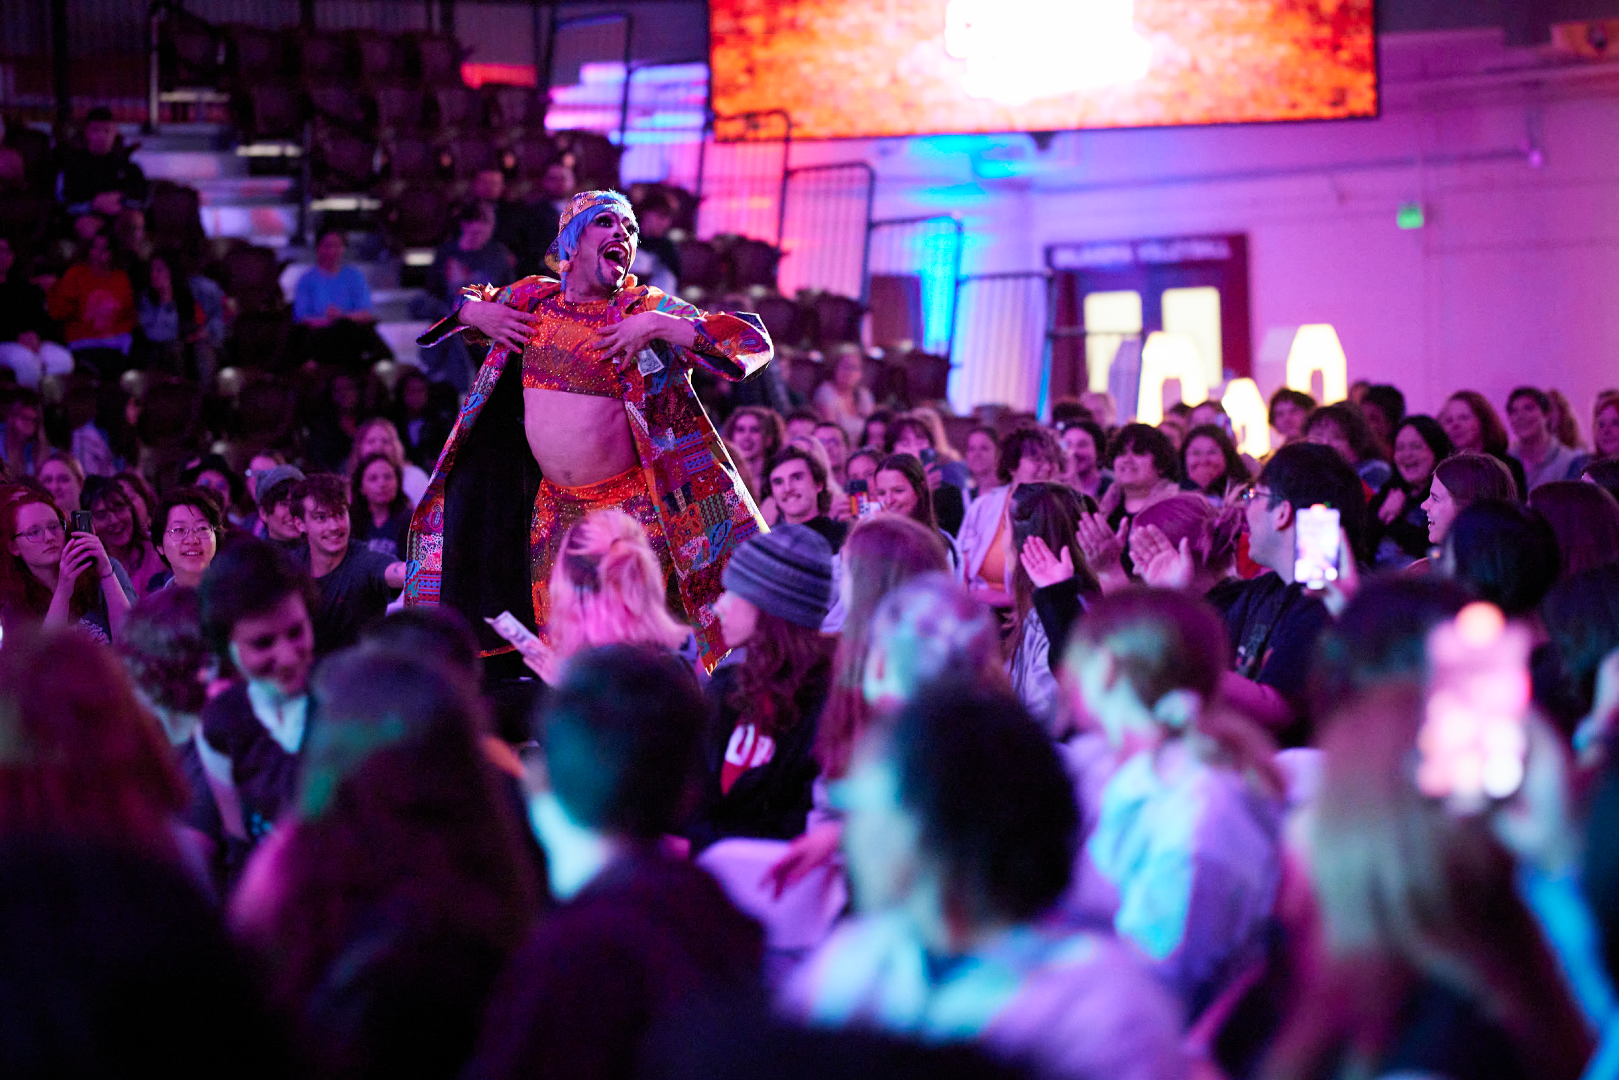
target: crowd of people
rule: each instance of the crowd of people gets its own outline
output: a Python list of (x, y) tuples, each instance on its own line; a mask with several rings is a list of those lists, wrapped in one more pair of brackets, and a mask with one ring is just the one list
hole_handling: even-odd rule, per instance
[[(854, 350), (803, 400), (782, 381), (709, 399), (733, 465), (768, 526), (731, 553), (714, 611), (727, 655), (711, 673), (642, 524), (622, 510), (597, 510), (568, 525), (549, 575), (549, 632), (518, 647), (527, 675), (497, 671), (453, 608), (399, 605), (411, 523), (453, 419), (458, 376), (405, 371), (389, 393), (368, 375), (364, 285), (329, 232), (295, 308), (325, 348), (351, 357), (317, 393), (323, 408), (267, 444), (167, 443), (133, 390), (44, 402), (35, 384), (85, 364), (117, 376), (153, 335), (140, 304), (166, 310), (170, 339), (201, 344), (209, 318), (201, 288), (154, 252), (137, 295), (110, 262), (118, 208), (139, 195), (95, 122), (63, 197), (87, 252), (27, 318), (70, 329), (64, 349), (29, 328), (9, 346), (0, 451), (0, 1059), (20, 1076), (127, 1074), (365, 1077), (1023, 1076), (1045, 1078), (1607, 1078), (1619, 1076), (1619, 728), (1619, 390), (1597, 396), (1587, 432), (1561, 393), (1524, 385), (1501, 403), (1464, 389), (1424, 416), (1394, 386), (1357, 384), (1341, 403), (1283, 388), (1269, 402), (1275, 449), (1258, 462), (1240, 453), (1219, 401), (1170, 407), (1159, 425), (1124, 422), (1106, 393), (1054, 402), (1049, 420), (987, 405), (968, 418), (873, 399)], [(489, 215), (469, 211), (446, 246), (446, 282), (496, 269)]]
[[(450, 608), (397, 608), (405, 531), (426, 479), (392, 418), (358, 414), (338, 470), (264, 450), (239, 475), (221, 454), (199, 455), (160, 493), (137, 468), (102, 475), (41, 438), (38, 404), (20, 396), (7, 414), (0, 584), (0, 894), (0, 1056), (34, 1075), (177, 1061), (157, 1032), (183, 1008), (209, 1019), (196, 1072), (227, 1056), (269, 1076), (687, 1076), (774, 1071), (1109, 1077), (1610, 1077), (1619, 1069), (1619, 854), (1609, 750), (1619, 712), (1619, 392), (1598, 397), (1588, 444), (1559, 394), (1524, 386), (1508, 396), (1505, 423), (1486, 397), (1463, 390), (1433, 416), (1408, 415), (1395, 387), (1358, 385), (1344, 403), (1279, 390), (1269, 416), (1279, 447), (1257, 463), (1238, 452), (1218, 402), (1172, 408), (1161, 425), (1118, 424), (1106, 394), (1056, 402), (1051, 421), (988, 409), (955, 448), (936, 409), (879, 410), (854, 379), (787, 414), (743, 404), (724, 419), (726, 445), (771, 527), (735, 551), (715, 610), (729, 656), (709, 675), (640, 524), (621, 511), (597, 511), (570, 528), (552, 573), (550, 636), (523, 651), (531, 678), (490, 677), (468, 626)], [(1520, 740), (1505, 785), (1469, 800), (1467, 763), (1436, 755), (1436, 708), (1460, 670), (1483, 680)], [(1336, 510), (1341, 552), (1324, 587), (1299, 579), (1301, 511)], [(1489, 663), (1467, 668), (1437, 644), (1446, 632), (1470, 640)]]

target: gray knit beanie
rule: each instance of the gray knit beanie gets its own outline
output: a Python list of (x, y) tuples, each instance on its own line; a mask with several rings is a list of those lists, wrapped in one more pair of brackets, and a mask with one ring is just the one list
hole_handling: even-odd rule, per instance
[(760, 609), (796, 625), (819, 629), (830, 609), (833, 595), (831, 546), (823, 536), (804, 525), (783, 525), (749, 539), (732, 553), (721, 578), (723, 586)]

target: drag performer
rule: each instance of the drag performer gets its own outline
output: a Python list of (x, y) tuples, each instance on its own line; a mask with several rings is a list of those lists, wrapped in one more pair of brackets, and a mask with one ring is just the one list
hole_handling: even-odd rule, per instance
[(507, 609), (544, 636), (549, 609), (548, 584), (557, 549), (569, 527), (593, 510), (616, 507), (642, 523), (695, 629), (704, 662), (711, 670), (725, 651), (711, 605), (722, 592), (721, 574), (732, 550), (766, 526), (691, 386), (690, 369), (696, 365), (732, 381), (760, 371), (773, 356), (770, 338), (756, 315), (703, 312), (630, 276), (639, 232), (630, 203), (616, 191), (591, 191), (572, 197), (546, 261), (562, 280), (530, 276), (502, 289), (473, 287), (459, 310), (430, 329), (419, 342), (430, 346), (459, 331), (491, 344), (412, 521), (407, 547), (406, 605), (447, 603), (461, 611), (478, 630), (487, 656), (507, 650), (483, 621)]

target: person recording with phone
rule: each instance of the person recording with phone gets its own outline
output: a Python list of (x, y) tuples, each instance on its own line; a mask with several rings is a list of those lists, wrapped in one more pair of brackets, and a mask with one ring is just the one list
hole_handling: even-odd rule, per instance
[(99, 640), (109, 642), (122, 625), (136, 594), (122, 566), (112, 558), (91, 529), (89, 511), (74, 511), (72, 523), (52, 501), (31, 488), (10, 488), (8, 498), (0, 499), (0, 534), (8, 557), (0, 561), (0, 627), (35, 619), (48, 626), (77, 624)]
[[(1336, 451), (1318, 444), (1296, 443), (1279, 449), (1243, 496), (1252, 559), (1269, 571), (1252, 580), (1227, 582), (1211, 591), (1208, 597), (1222, 612), (1236, 650), (1234, 672), (1250, 685), (1226, 680), (1244, 710), (1266, 716), (1279, 726), (1283, 743), (1301, 743), (1309, 735), (1306, 684), (1316, 639), (1331, 620), (1325, 589), (1309, 590), (1299, 574), (1301, 512), (1320, 506), (1337, 512), (1340, 527), (1335, 562), (1337, 575), (1351, 579), (1365, 532), (1365, 494), (1359, 478)], [(1315, 549), (1322, 560), (1332, 554)]]

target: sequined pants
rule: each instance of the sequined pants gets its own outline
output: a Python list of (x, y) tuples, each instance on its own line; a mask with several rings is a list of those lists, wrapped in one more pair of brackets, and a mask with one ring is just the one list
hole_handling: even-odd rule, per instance
[(637, 466), (618, 475), (591, 485), (569, 488), (543, 478), (536, 495), (530, 533), (531, 578), (536, 625), (542, 638), (547, 638), (550, 608), (550, 577), (566, 535), (573, 526), (595, 510), (620, 509), (642, 525), (667, 580), (673, 569), (672, 555), (641, 466)]

